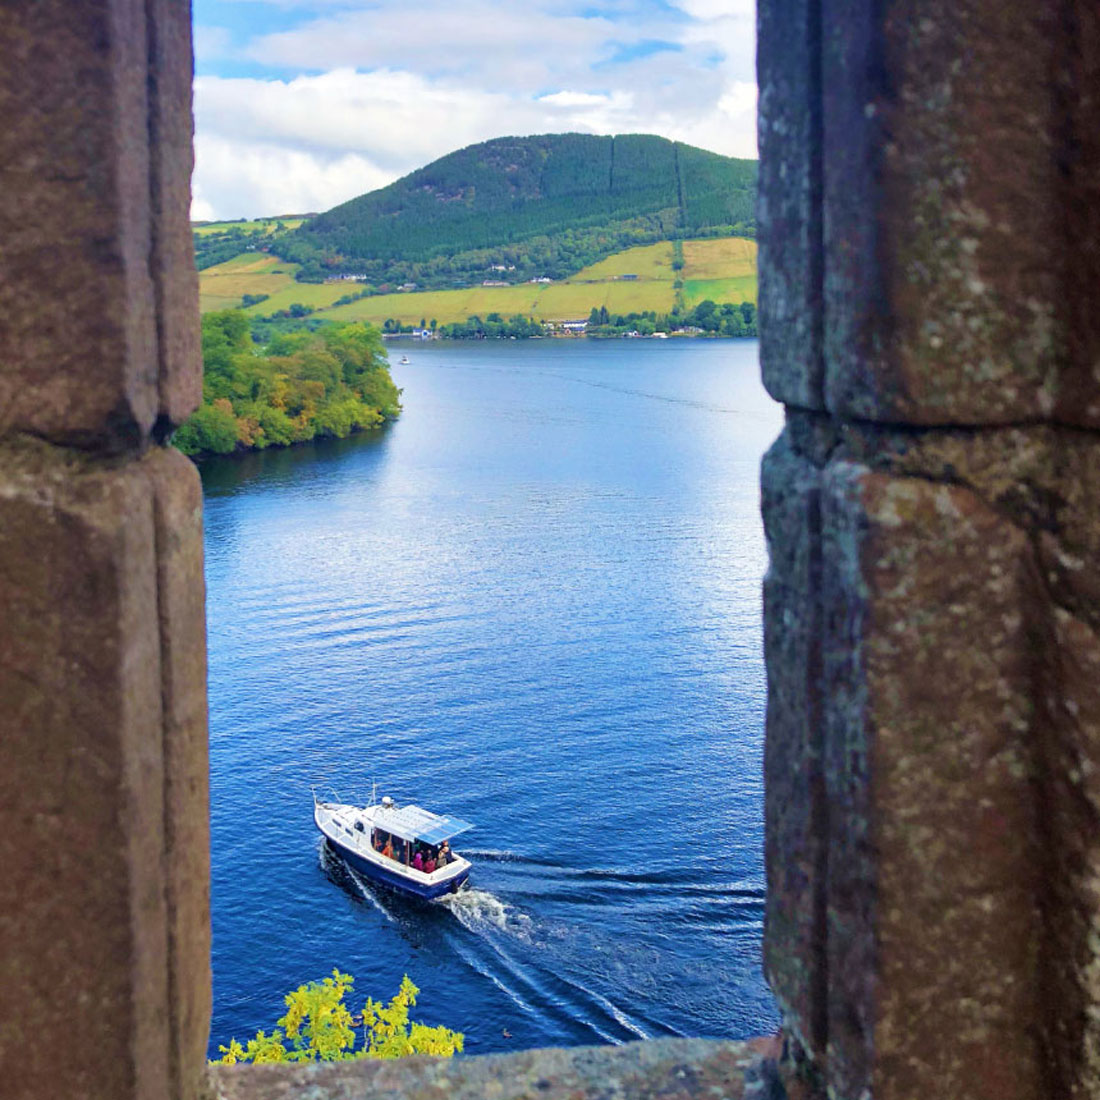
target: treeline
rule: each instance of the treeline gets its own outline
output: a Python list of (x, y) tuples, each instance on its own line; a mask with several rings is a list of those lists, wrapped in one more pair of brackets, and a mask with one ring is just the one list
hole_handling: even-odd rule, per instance
[(174, 444), (187, 455), (220, 454), (285, 445), (322, 437), (343, 438), (359, 429), (374, 427), (400, 413), (399, 392), (389, 373), (385, 350), (379, 332), (368, 324), (327, 325), (317, 331), (277, 334), (261, 349), (253, 341), (249, 318), (239, 310), (209, 313), (202, 317), (202, 348), (204, 364), (203, 401), (196, 413), (175, 433)]
[(757, 337), (757, 312), (755, 304), (747, 301), (736, 305), (727, 303), (720, 306), (708, 298), (689, 311), (676, 307), (668, 314), (660, 315), (652, 311), (622, 315), (609, 313), (606, 307), (593, 308), (588, 319), (586, 335), (597, 336), (619, 336), (632, 332), (645, 336), (659, 332), (670, 333), (697, 330), (711, 335), (734, 337)]
[[(645, 337), (660, 333), (699, 332), (717, 336), (740, 337), (757, 337), (757, 307), (751, 302), (718, 305), (710, 300), (705, 300), (688, 312), (675, 306), (669, 314), (659, 314), (653, 311), (612, 314), (604, 307), (592, 308), (584, 335), (599, 337), (618, 337), (634, 333)], [(437, 336), (452, 339), (530, 338), (547, 334), (547, 327), (540, 321), (518, 314), (506, 319), (497, 313), (490, 313), (483, 319), (475, 314), (465, 321), (446, 324), (435, 330)], [(403, 331), (399, 326), (393, 331)]]
[(494, 312), (487, 315), (484, 320), (476, 315), (470, 317), (464, 322), (448, 323), (436, 329), (437, 335), (446, 338), (459, 339), (526, 338), (544, 335), (545, 330), (542, 323), (532, 318), (517, 314), (506, 320), (500, 314)]
[(432, 287), (463, 283), (497, 265), (508, 269), (509, 282), (539, 276), (560, 278), (619, 250), (664, 239), (712, 234), (751, 236), (755, 233), (756, 162), (736, 160), (651, 135), (608, 137), (568, 134), (498, 139), (459, 150), (382, 189), (345, 203), (272, 242), (271, 249), (287, 260), (302, 264), (299, 279), (316, 282), (331, 274), (358, 274), (376, 286), (409, 282)]

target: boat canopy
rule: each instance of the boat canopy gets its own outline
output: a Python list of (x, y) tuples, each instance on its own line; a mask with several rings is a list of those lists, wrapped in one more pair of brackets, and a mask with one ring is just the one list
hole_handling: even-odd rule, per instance
[(408, 841), (421, 841), (430, 845), (437, 845), (472, 828), (472, 824), (456, 817), (436, 815), (416, 805), (408, 805), (400, 808), (383, 806), (375, 810), (373, 817), (373, 826)]

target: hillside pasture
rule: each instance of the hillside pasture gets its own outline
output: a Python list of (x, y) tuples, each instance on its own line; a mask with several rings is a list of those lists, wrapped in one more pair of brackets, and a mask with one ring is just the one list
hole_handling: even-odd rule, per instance
[(729, 278), (685, 280), (683, 291), (686, 306), (690, 309), (708, 299), (720, 305), (727, 303), (739, 304), (744, 301), (756, 302), (757, 294), (757, 283), (755, 275), (743, 275)]
[[(268, 254), (250, 251), (199, 273), (202, 311), (239, 307), (244, 294), (266, 294), (268, 299), (246, 310), (252, 316), (267, 317), (298, 302), (317, 311), (317, 315), (335, 321), (367, 321), (381, 325), (387, 318), (415, 326), (422, 318), (444, 324), (497, 313), (506, 318), (519, 314), (552, 321), (586, 319), (592, 308), (606, 307), (612, 315), (647, 312), (668, 313), (676, 303), (675, 276), (684, 276), (683, 298), (688, 309), (708, 298), (720, 303), (756, 300), (755, 242), (733, 239), (684, 241), (685, 270), (678, 273), (672, 270), (673, 246), (668, 242), (628, 249), (585, 269), (565, 282), (394, 293), (363, 298), (339, 307), (332, 303), (361, 289), (357, 283), (300, 283), (293, 280), (297, 267)], [(622, 280), (622, 274), (637, 274), (637, 280)]]
[[(503, 288), (478, 287), (460, 290), (414, 292), (367, 297), (323, 312), (325, 319), (337, 321), (368, 321), (379, 325), (391, 318), (403, 324), (417, 325), (421, 318), (444, 324), (464, 321), (475, 315), (484, 318), (494, 312), (505, 318), (518, 314), (551, 321), (587, 319), (592, 308), (604, 306), (614, 315), (648, 311), (668, 312), (674, 303), (672, 282), (602, 283), (533, 285), (529, 284)], [(273, 299), (248, 311), (265, 316), (281, 306)], [(283, 292), (279, 298), (287, 297), (290, 292)]]
[(683, 241), (684, 262), (683, 277), (685, 281), (730, 279), (739, 276), (751, 276), (755, 279), (757, 268), (757, 245), (755, 241), (742, 238), (715, 238)]
[(301, 218), (294, 218), (282, 219), (274, 218), (248, 221), (214, 222), (201, 225), (192, 225), (192, 232), (199, 236), (208, 236), (225, 233), (235, 229), (240, 230), (243, 234), (258, 235), (269, 235), (275, 232), (280, 223), (285, 230), (293, 230), (299, 228), (303, 223), (305, 219)]
[(200, 308), (202, 312), (239, 307), (244, 294), (265, 294), (274, 296), (287, 287), (300, 286), (294, 280), (295, 266), (263, 253), (246, 252), (224, 263), (208, 268), (200, 273)]
[(355, 284), (341, 283), (313, 284), (293, 281), (282, 286), (265, 301), (249, 308), (246, 312), (255, 316), (269, 316), (278, 311), (287, 309), (294, 304), (301, 304), (318, 310), (330, 307), (335, 301), (359, 289)]
[(325, 319), (344, 321), (368, 321), (380, 325), (389, 318), (404, 324), (417, 325), (422, 318), (429, 321), (435, 319), (440, 325), (464, 321), (475, 315), (483, 318), (494, 312), (506, 318), (517, 314), (539, 317), (538, 300), (543, 287), (529, 284), (522, 284), (517, 286), (496, 288), (476, 287), (455, 290), (412, 292), (374, 296), (362, 299), (350, 304), (325, 311)]
[[(380, 325), (387, 319), (395, 319), (404, 324), (418, 324), (421, 317), (429, 321), (433, 318), (440, 324), (464, 321), (471, 315), (480, 311), (484, 314), (495, 310), (503, 314), (519, 311), (509, 303), (518, 301), (514, 292), (517, 288), (478, 288), (452, 290), (397, 293), (363, 298), (349, 304), (325, 310), (323, 315), (326, 319), (336, 321), (365, 321)], [(485, 300), (490, 294), (495, 304), (486, 305)]]
[(675, 277), (672, 269), (673, 251), (671, 242), (660, 242), (655, 244), (626, 249), (584, 269), (567, 279), (566, 283), (598, 282), (617, 279), (626, 274), (634, 274), (641, 280), (670, 281)]
[(540, 297), (536, 316), (542, 320), (586, 320), (593, 307), (598, 308), (605, 306), (611, 314), (641, 313), (652, 310), (661, 313), (668, 312), (673, 307), (675, 298), (672, 282), (638, 281), (639, 282), (569, 283), (549, 285)]

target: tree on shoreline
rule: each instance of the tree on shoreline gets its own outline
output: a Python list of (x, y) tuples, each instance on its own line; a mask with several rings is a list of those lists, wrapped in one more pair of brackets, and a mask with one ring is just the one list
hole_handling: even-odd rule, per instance
[(264, 349), (257, 349), (252, 339), (249, 318), (239, 310), (228, 310), (206, 314), (202, 319), (202, 347), (204, 363), (203, 401), (196, 413), (183, 424), (174, 437), (174, 444), (187, 455), (226, 454), (239, 449), (260, 449), (324, 437), (342, 438), (356, 430), (376, 426), (400, 413), (399, 392), (389, 373), (387, 356), (378, 330), (365, 324), (327, 325), (321, 330), (276, 335)]

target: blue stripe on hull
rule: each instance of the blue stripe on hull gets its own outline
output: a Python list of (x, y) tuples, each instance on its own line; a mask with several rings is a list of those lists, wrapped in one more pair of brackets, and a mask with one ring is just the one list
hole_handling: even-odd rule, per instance
[(423, 899), (434, 899), (456, 890), (466, 881), (469, 875), (468, 870), (459, 876), (441, 883), (423, 885), (410, 881), (399, 874), (390, 872), (363, 858), (326, 835), (326, 841), (351, 867), (371, 880)]

